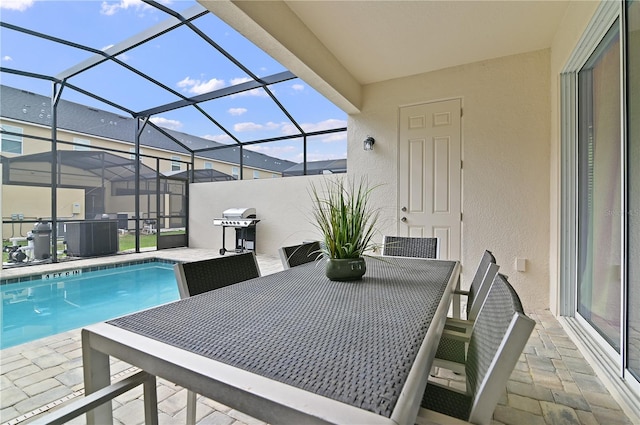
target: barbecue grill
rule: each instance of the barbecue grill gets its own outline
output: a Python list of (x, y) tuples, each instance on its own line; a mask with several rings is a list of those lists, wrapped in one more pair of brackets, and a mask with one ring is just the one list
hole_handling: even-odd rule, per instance
[(222, 247), (219, 252), (222, 255), (230, 251), (225, 248), (225, 231), (227, 227), (231, 227), (235, 228), (236, 237), (235, 252), (239, 253), (251, 250), (255, 251), (256, 235), (256, 225), (260, 220), (256, 220), (256, 212), (255, 208), (231, 208), (224, 211), (221, 218), (217, 218), (212, 221), (215, 226), (222, 226)]

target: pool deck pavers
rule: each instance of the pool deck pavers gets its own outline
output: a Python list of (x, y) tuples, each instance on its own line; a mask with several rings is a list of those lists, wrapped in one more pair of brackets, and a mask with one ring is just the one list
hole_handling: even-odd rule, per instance
[[(536, 326), (522, 355), (495, 410), (493, 424), (518, 425), (532, 424), (549, 425), (593, 425), (630, 424), (634, 423), (624, 412), (550, 311), (535, 311), (526, 313), (536, 321)], [(83, 395), (83, 381), (80, 330), (74, 330), (0, 351), (0, 423), (4, 425), (26, 424), (61, 405)], [(54, 267), (58, 269), (86, 267), (97, 263), (131, 261), (143, 258), (159, 258), (182, 261), (189, 261), (219, 255), (212, 250), (198, 249), (173, 249), (95, 259), (85, 259), (72, 262), (25, 267), (3, 270), (2, 278), (49, 272)], [(187, 390), (163, 379), (157, 379), (159, 424), (185, 424)], [(224, 425), (257, 425), (263, 422), (207, 398), (200, 396), (197, 405), (197, 420), (199, 424)], [(113, 400), (114, 424), (135, 425), (144, 423), (142, 388), (138, 387)], [(136, 368), (116, 359), (112, 359), (111, 370), (113, 380), (119, 380), (135, 372)], [(258, 261), (263, 275), (279, 271), (282, 267), (279, 259), (260, 255)], [(453, 387), (465, 388), (460, 376), (440, 370), (434, 379)], [(83, 414), (69, 423), (74, 424), (86, 424)]]

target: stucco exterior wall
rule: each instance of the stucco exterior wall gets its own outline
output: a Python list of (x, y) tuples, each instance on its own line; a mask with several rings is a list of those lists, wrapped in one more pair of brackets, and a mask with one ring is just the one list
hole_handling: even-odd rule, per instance
[[(384, 232), (397, 233), (398, 116), (399, 106), (461, 97), (463, 106), (462, 133), (463, 182), (462, 186), (463, 216), (462, 258), (463, 270), (462, 287), (468, 286), (480, 257), (486, 248), (492, 251), (501, 267), (499, 271), (507, 275), (518, 291), (527, 310), (548, 307), (549, 281), (549, 134), (550, 130), (549, 67), (550, 51), (544, 50), (485, 61), (366, 86), (362, 113), (348, 117), (349, 174), (367, 175), (373, 180), (384, 185), (377, 198), (386, 213)], [(375, 151), (365, 153), (361, 142), (368, 134), (376, 138)], [(528, 259), (526, 272), (515, 271), (516, 257)]]
[[(464, 112), (462, 128), (463, 174), (463, 239), (462, 244), (463, 286), (467, 286), (484, 249), (490, 249), (520, 294), (526, 310), (549, 307), (549, 211), (550, 101), (549, 51), (545, 50), (476, 63), (364, 87), (364, 101), (362, 113), (349, 116), (348, 131), (349, 176), (367, 175), (371, 183), (381, 185), (374, 193), (373, 200), (381, 209), (380, 234), (397, 234), (398, 114), (400, 106), (457, 97), (462, 98)], [(221, 247), (222, 229), (212, 225), (212, 220), (230, 207), (255, 207), (260, 220), (257, 232), (257, 252), (277, 256), (277, 247), (319, 237), (310, 221), (310, 201), (307, 190), (310, 183), (324, 176), (277, 179), (193, 184), (190, 188), (190, 247), (217, 249)], [(361, 143), (368, 134), (376, 138), (375, 151), (365, 152)], [(515, 271), (515, 257), (528, 259), (526, 272)], [(233, 246), (234, 232), (227, 232), (227, 249)]]
[[(319, 234), (311, 222), (311, 200), (308, 190), (311, 183), (319, 184), (325, 176), (301, 176), (276, 179), (265, 179), (191, 184), (189, 191), (189, 246), (196, 248), (212, 248), (217, 252), (222, 246), (222, 227), (213, 226), (213, 219), (221, 217), (224, 210), (231, 208), (243, 207), (256, 208), (257, 218), (261, 220), (256, 228), (256, 249), (259, 254), (278, 256), (278, 247), (297, 244), (307, 240), (319, 240)], [(233, 228), (227, 228), (226, 233), (226, 249), (233, 249), (235, 241), (235, 233)]]

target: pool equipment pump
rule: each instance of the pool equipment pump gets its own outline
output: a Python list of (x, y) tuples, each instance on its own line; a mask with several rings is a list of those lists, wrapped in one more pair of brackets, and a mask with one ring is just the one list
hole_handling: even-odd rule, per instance
[[(3, 247), (3, 251), (8, 253), (8, 260), (12, 263), (21, 263), (26, 261), (39, 260), (45, 260), (50, 258), (51, 240), (51, 226), (46, 222), (41, 220), (35, 224), (33, 231), (27, 232), (27, 237), (16, 237), (10, 238), (12, 245)], [(27, 246), (19, 246), (18, 241), (27, 241)]]

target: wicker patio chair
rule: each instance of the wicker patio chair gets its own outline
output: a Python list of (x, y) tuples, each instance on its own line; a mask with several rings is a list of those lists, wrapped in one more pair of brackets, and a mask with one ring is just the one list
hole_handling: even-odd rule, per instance
[[(448, 337), (446, 333), (441, 337), (436, 354), (436, 359), (442, 359), (462, 363), (464, 362), (464, 355), (473, 326), (479, 312), (487, 296), (493, 281), (497, 274), (499, 267), (495, 262), (495, 258), (490, 251), (485, 251), (478, 266), (468, 291), (460, 290), (456, 290), (454, 294), (467, 296), (466, 313), (466, 319), (461, 319), (458, 317), (447, 317), (445, 324), (445, 329), (451, 330), (456, 332), (456, 337), (452, 338)], [(460, 303), (459, 297), (454, 297), (454, 303)], [(463, 338), (459, 337), (461, 334)]]
[(497, 273), (499, 268), (495, 258), (491, 251), (485, 250), (478, 265), (470, 286), (469, 290), (464, 290), (456, 289), (455, 294), (467, 297), (466, 310), (466, 320), (473, 322), (477, 316), (489, 290), (490, 285)]
[(525, 315), (518, 295), (509, 283), (504, 275), (498, 274), (492, 284), (484, 304), (475, 322), (465, 357), (464, 370), (466, 377), (466, 392), (429, 381), (425, 390), (417, 423), (429, 423), (432, 411), (478, 425), (489, 424), (496, 405), (535, 325), (534, 321)]
[(387, 256), (413, 257), (434, 259), (439, 258), (438, 247), (438, 239), (434, 237), (412, 237), (390, 236), (385, 235), (383, 238), (382, 255)]
[[(238, 254), (197, 261), (174, 264), (174, 270), (181, 298), (186, 298), (261, 276), (254, 251)], [(186, 424), (194, 425), (196, 418), (196, 393), (189, 390), (187, 394), (187, 403)]]
[(174, 266), (175, 273), (181, 298), (185, 298), (253, 278), (259, 277), (260, 273), (258, 264), (254, 253), (252, 251), (244, 253), (191, 262), (179, 263)]
[(316, 241), (311, 242), (307, 242), (297, 245), (282, 247), (279, 249), (279, 253), (284, 269), (286, 269), (315, 261), (321, 256), (320, 242)]
[[(453, 318), (448, 318), (448, 324), (452, 326), (454, 322), (459, 322), (457, 326), (465, 326), (469, 323), (473, 323), (487, 295), (490, 285), (499, 269), (494, 256), (490, 251), (485, 250), (477, 267), (469, 289), (467, 290), (456, 289), (454, 293), (453, 308)], [(460, 312), (462, 305), (461, 296), (466, 296), (467, 298), (465, 311), (466, 315), (464, 320), (460, 319)]]

